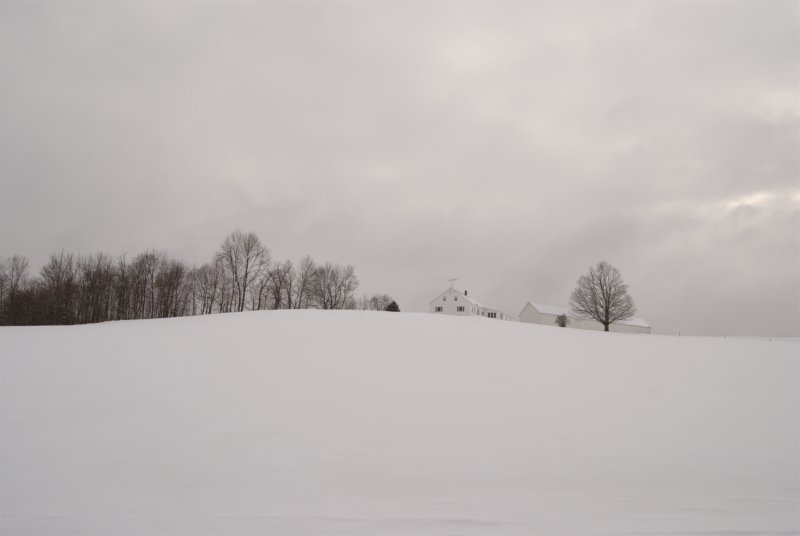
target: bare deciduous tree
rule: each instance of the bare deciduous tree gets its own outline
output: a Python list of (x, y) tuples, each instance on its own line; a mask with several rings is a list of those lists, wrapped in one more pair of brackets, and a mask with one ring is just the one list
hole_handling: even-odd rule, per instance
[(296, 281), (296, 271), (290, 259), (282, 263), (284, 283), (283, 288), (284, 296), (282, 300), (286, 308), (289, 309), (295, 308), (293, 303), (295, 292), (294, 288)]
[(131, 286), (130, 274), (125, 254), (118, 259), (115, 269), (114, 301), (115, 305), (114, 313), (112, 318), (118, 320), (125, 320), (130, 318)]
[(591, 318), (604, 325), (604, 331), (609, 331), (609, 327), (612, 323), (627, 319), (633, 316), (636, 310), (632, 298), (628, 295), (627, 286), (623, 281), (619, 270), (605, 261), (601, 261), (589, 269), (588, 273), (581, 276), (577, 281), (577, 285), (570, 298), (570, 306), (575, 313), (581, 316)]
[(188, 291), (186, 285), (186, 267), (182, 262), (175, 260), (170, 260), (162, 263), (156, 277), (157, 300), (155, 310), (155, 316), (161, 318), (183, 316), (187, 305)]
[(248, 288), (253, 281), (257, 280), (268, 266), (270, 259), (269, 251), (263, 245), (256, 235), (252, 232), (246, 233), (236, 230), (225, 238), (216, 257), (221, 259), (230, 279), (230, 300), (227, 310), (243, 311), (246, 303)]
[(219, 258), (215, 258), (211, 264), (205, 264), (196, 270), (196, 274), (194, 280), (196, 287), (195, 291), (199, 302), (199, 314), (213, 314), (215, 303), (218, 307), (218, 311), (222, 313), (222, 296), (220, 289), (224, 275), (223, 263)]
[(283, 263), (277, 263), (272, 266), (269, 271), (270, 279), (269, 286), (272, 300), (270, 305), (272, 309), (291, 308), (291, 287), (293, 279), (293, 268), (290, 260)]
[(43, 320), (48, 324), (72, 324), (76, 322), (78, 289), (76, 280), (77, 272), (73, 254), (66, 254), (62, 251), (59, 255), (51, 255), (47, 265), (42, 268), (41, 276), (45, 293), (47, 297), (47, 311)]
[(394, 303), (392, 297), (386, 294), (374, 294), (372, 295), (366, 295), (359, 299), (358, 306), (359, 309), (381, 311), (386, 311), (390, 304)]
[(20, 306), (19, 299), (22, 289), (25, 287), (27, 279), (27, 272), (29, 264), (28, 259), (19, 255), (14, 255), (6, 261), (0, 260), (0, 321), (5, 323), (19, 315)]
[(132, 295), (131, 304), (131, 318), (156, 318), (158, 286), (156, 280), (162, 265), (167, 262), (166, 253), (152, 250), (136, 256), (130, 266), (130, 274)]
[(93, 323), (109, 320), (111, 306), (114, 295), (114, 289), (115, 277), (113, 260), (106, 253), (100, 253), (86, 257), (79, 256), (76, 262), (76, 268), (78, 291), (78, 315), (77, 322), (82, 323)]
[(270, 252), (261, 242), (259, 238), (253, 233), (249, 232), (241, 236), (239, 243), (243, 267), (242, 284), (241, 292), (238, 304), (238, 311), (244, 310), (248, 287), (253, 281), (258, 279), (263, 271), (268, 269), (270, 261)]
[(253, 281), (249, 287), (250, 299), (250, 310), (261, 310), (267, 308), (271, 281), (271, 270), (267, 269), (262, 271), (258, 278)]
[(313, 279), (316, 271), (316, 265), (312, 258), (308, 255), (300, 260), (293, 282), (293, 294), (292, 307), (298, 309), (304, 309), (309, 307), (310, 296)]
[(315, 300), (315, 305), (322, 309), (350, 309), (355, 308), (355, 300), (353, 295), (359, 284), (353, 266), (342, 266), (328, 262), (318, 267), (315, 271), (312, 286), (312, 294)]
[(20, 286), (24, 281), (27, 275), (29, 263), (27, 258), (19, 255), (13, 255), (10, 260), (8, 268), (9, 282), (9, 290), (12, 294), (19, 290)]
[(7, 299), (9, 278), (5, 260), (0, 256), (0, 324), (4, 324), (5, 322), (7, 310)]
[(557, 315), (555, 319), (555, 324), (559, 326), (560, 327), (566, 327), (569, 321), (568, 318), (567, 314), (561, 314)]

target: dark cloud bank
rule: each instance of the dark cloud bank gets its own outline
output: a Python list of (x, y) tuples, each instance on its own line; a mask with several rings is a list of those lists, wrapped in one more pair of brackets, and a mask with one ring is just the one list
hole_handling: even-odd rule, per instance
[(205, 262), (227, 233), (236, 228), (255, 231), (279, 259), (305, 255), (356, 265), (363, 291), (388, 291), (408, 310), (422, 311), (452, 276), (484, 302), (517, 315), (527, 299), (564, 305), (577, 277), (597, 260), (605, 259), (621, 269), (641, 314), (661, 333), (798, 336), (800, 327), (800, 15), (797, 2), (471, 3), (336, 2), (2, 2), (0, 10), (0, 253), (24, 253), (39, 267), (53, 251), (133, 253), (155, 246), (190, 262)]

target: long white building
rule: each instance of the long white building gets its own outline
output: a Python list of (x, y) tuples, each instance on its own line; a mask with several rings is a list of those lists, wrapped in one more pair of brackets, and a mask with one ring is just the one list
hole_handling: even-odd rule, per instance
[(467, 291), (460, 291), (452, 287), (446, 290), (430, 302), (430, 313), (464, 316), (480, 316), (488, 318), (507, 320), (513, 320), (510, 316), (499, 310), (493, 309), (482, 305), (476, 300), (468, 295)]
[[(520, 313), (519, 321), (552, 326), (556, 326), (556, 317), (562, 314), (566, 314), (568, 320), (567, 327), (581, 329), (603, 331), (604, 325), (592, 319), (577, 317), (568, 307), (555, 306), (531, 302), (529, 301)], [(652, 328), (644, 319), (633, 317), (624, 321), (613, 323), (608, 327), (610, 332), (641, 333), (651, 334)]]

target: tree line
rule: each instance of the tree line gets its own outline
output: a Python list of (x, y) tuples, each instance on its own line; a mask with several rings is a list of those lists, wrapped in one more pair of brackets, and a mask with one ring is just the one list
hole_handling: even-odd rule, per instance
[(0, 325), (34, 325), (79, 324), (118, 320), (162, 318), (267, 309), (353, 309), (398, 310), (396, 303), (386, 294), (357, 296), (358, 280), (353, 266), (318, 262), (307, 256), (294, 263), (290, 260), (273, 262), (269, 250), (254, 233), (236, 231), (227, 236), (209, 262), (194, 268), (164, 252), (150, 250), (129, 259), (124, 255), (115, 258), (107, 254), (79, 255), (62, 252), (52, 255), (37, 276), (30, 273), (28, 260), (19, 254), (0, 261)]

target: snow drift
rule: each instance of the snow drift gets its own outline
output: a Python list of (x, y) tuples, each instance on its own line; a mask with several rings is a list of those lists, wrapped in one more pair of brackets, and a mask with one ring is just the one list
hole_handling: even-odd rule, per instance
[(800, 531), (798, 480), (799, 471), (799, 341), (671, 337), (600, 333), (489, 320), (400, 313), (277, 311), (67, 327), (0, 328), (0, 533), (5, 534), (148, 535), (245, 534), (316, 535), (485, 534), (489, 535), (670, 534), (794, 534)]

